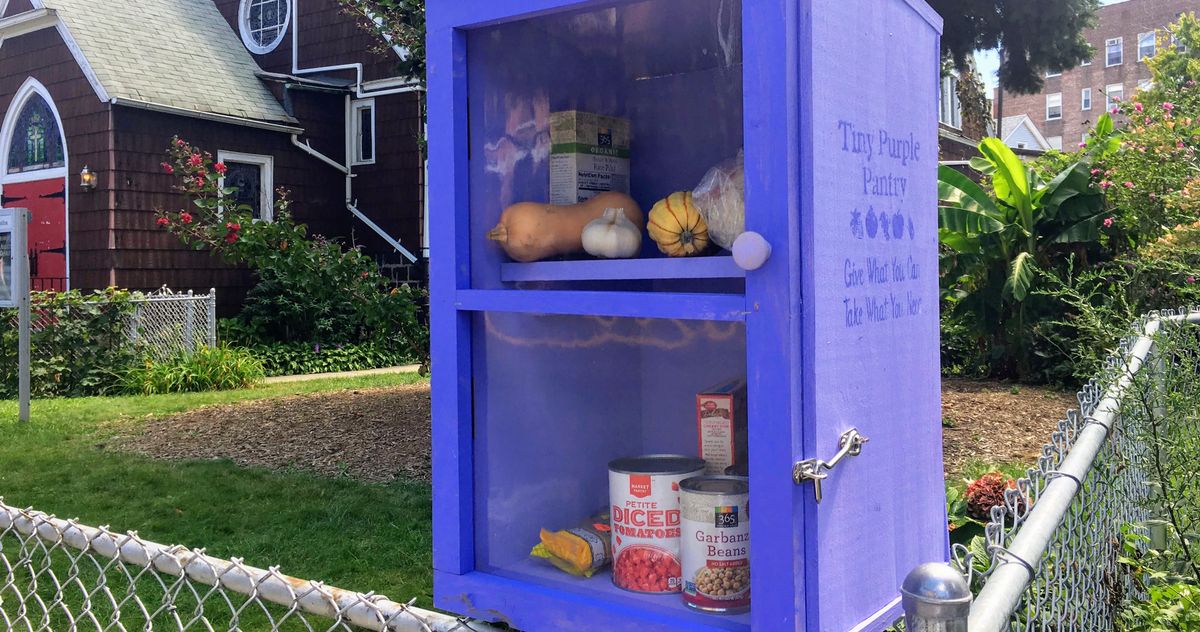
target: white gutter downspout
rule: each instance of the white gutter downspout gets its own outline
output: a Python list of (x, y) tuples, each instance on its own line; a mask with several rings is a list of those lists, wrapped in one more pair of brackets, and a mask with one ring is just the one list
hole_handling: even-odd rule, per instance
[(366, 224), (377, 234), (387, 242), (411, 263), (416, 263), (419, 259), (396, 240), (359, 210), (356, 205), (357, 201), (352, 199), (352, 178), (356, 176), (351, 171), (348, 166), (341, 164), (312, 147), (309, 142), (300, 142), (298, 134), (291, 134), (291, 140), (293, 145), (312, 156), (331, 166), (344, 174), (346, 192), (345, 205), (350, 212)]
[[(359, 63), (342, 64), (311, 68), (300, 68), (298, 57), (298, 34), (299, 28), (298, 19), (299, 7), (294, 5), (291, 17), (292, 61), (292, 74), (297, 75), (350, 70), (354, 71), (356, 76), (355, 85), (355, 95), (358, 99), (379, 96), (383, 96), (425, 90), (421, 86), (408, 85), (396, 88), (369, 91), (363, 90), (364, 78), (363, 64)], [(405, 48), (392, 43), (392, 38), (384, 33), (379, 34), (391, 45), (391, 49), (403, 60), (408, 58), (409, 52)], [(365, 9), (362, 9), (363, 13), (376, 24), (382, 24), (382, 19)]]
[[(353, 194), (352, 148), (349, 133), (352, 128), (352, 106), (351, 99), (348, 94), (345, 100), (345, 151), (346, 163), (343, 165), (314, 149), (308, 141), (301, 143), (297, 134), (292, 134), (292, 143), (298, 148), (332, 166), (345, 174), (345, 207), (356, 217), (362, 221), (411, 263), (417, 263), (418, 258), (358, 209)], [(354, 90), (355, 98), (367, 98), (425, 90), (419, 86), (407, 85), (395, 88), (372, 91), (363, 91), (364, 77), (362, 63), (345, 64), (303, 69), (299, 67), (298, 52), (299, 10), (298, 3), (293, 3), (291, 19), (292, 61), (292, 74), (296, 76), (324, 72), (353, 70), (356, 76)], [(402, 59), (406, 59), (409, 52), (396, 44), (390, 47)], [(382, 20), (368, 11), (363, 12), (377, 24), (381, 24)], [(390, 44), (393, 40), (384, 34), (385, 40)]]

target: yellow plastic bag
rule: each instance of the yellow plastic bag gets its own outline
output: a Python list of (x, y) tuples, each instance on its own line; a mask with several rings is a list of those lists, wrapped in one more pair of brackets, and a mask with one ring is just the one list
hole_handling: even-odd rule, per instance
[(590, 577), (596, 572), (611, 562), (611, 534), (607, 516), (600, 516), (589, 524), (576, 528), (557, 531), (540, 530), (540, 543), (533, 548), (531, 555), (548, 561), (556, 567), (570, 574), (582, 577)]

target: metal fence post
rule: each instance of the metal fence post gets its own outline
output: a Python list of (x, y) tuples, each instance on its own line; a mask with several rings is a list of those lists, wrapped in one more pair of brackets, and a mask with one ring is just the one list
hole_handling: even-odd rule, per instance
[(217, 319), (216, 315), (217, 299), (217, 293), (215, 289), (211, 287), (207, 303), (207, 312), (208, 342), (210, 347), (216, 347), (217, 343)]
[(194, 295), (193, 290), (188, 290), (188, 299), (185, 303), (184, 334), (184, 344), (188, 351), (190, 352), (195, 350), (195, 327), (196, 315)]
[(901, 587), (902, 601), (907, 632), (967, 632), (967, 624), (972, 598), (968, 583), (962, 575), (949, 564), (941, 563), (929, 563), (919, 566), (909, 573)]
[[(1165, 421), (1167, 413), (1167, 390), (1166, 386), (1165, 363), (1161, 353), (1154, 345), (1151, 349), (1148, 359), (1148, 367), (1152, 377), (1153, 399), (1153, 405), (1150, 413), (1155, 420), (1156, 424)], [(1157, 551), (1165, 551), (1168, 547), (1168, 535), (1166, 526), (1167, 512), (1161, 501), (1161, 488), (1155, 485), (1150, 493), (1157, 500), (1154, 504), (1154, 518), (1149, 527), (1150, 549)], [(1151, 446), (1152, 450), (1160, 450), (1160, 446)]]

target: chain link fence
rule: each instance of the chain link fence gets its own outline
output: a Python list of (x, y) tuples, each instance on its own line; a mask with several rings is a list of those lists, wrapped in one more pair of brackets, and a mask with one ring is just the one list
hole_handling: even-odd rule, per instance
[[(965, 576), (969, 587), (977, 594), (969, 610), (969, 618), (940, 629), (980, 632), (1018, 631), (1097, 632), (1115, 629), (1123, 605), (1146, 598), (1146, 583), (1125, 564), (1130, 557), (1143, 557), (1149, 549), (1165, 551), (1171, 548), (1164, 526), (1163, 480), (1195, 480), (1195, 458), (1200, 452), (1200, 426), (1197, 422), (1196, 396), (1181, 406), (1167, 406), (1178, 390), (1200, 389), (1200, 310), (1182, 310), (1154, 313), (1136, 323), (1132, 334), (1123, 340), (1103, 373), (1078, 392), (1079, 407), (1060, 421), (1034, 467), (1006, 493), (1004, 505), (992, 508), (982, 541), (952, 547), (952, 564)], [(1177, 461), (1164, 466), (1164, 452), (1172, 441), (1182, 446)], [(1161, 433), (1167, 419), (1173, 419), (1169, 437)], [(1180, 342), (1180, 331), (1190, 336)], [(1186, 546), (1187, 535), (1178, 538)]]
[(186, 294), (173, 292), (164, 286), (158, 291), (131, 299), (134, 308), (128, 319), (129, 341), (156, 359), (162, 359), (203, 346), (217, 346), (216, 289), (211, 289), (208, 294), (198, 295), (189, 290)]
[[(86, 396), (108, 394), (120, 388), (122, 375), (130, 367), (147, 359), (160, 360), (207, 345), (214, 346), (217, 338), (216, 291), (212, 290), (206, 294), (175, 293), (165, 288), (146, 294), (114, 290), (86, 294), (77, 292), (34, 292), (31, 303), (31, 392), (35, 398)], [(0, 398), (17, 397), (17, 335), (19, 323), (16, 308), (0, 312)]]
[(394, 632), (499, 632), (497, 627), (418, 608), (411, 603), (396, 603), (382, 596), (348, 591), (282, 574), (277, 567), (262, 569), (245, 564), (241, 559), (220, 559), (206, 555), (203, 550), (159, 544), (140, 538), (136, 532), (120, 533), (56, 518), (40, 512), (8, 506), (0, 498), (0, 629), (9, 631), (46, 632), (162, 630), (327, 631), (372, 630)]

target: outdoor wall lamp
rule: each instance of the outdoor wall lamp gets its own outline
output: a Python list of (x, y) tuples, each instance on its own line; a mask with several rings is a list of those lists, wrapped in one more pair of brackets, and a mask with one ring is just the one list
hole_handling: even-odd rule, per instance
[(80, 180), (80, 185), (83, 190), (89, 192), (94, 190), (97, 185), (97, 175), (89, 169), (89, 167), (85, 165), (79, 174)]

